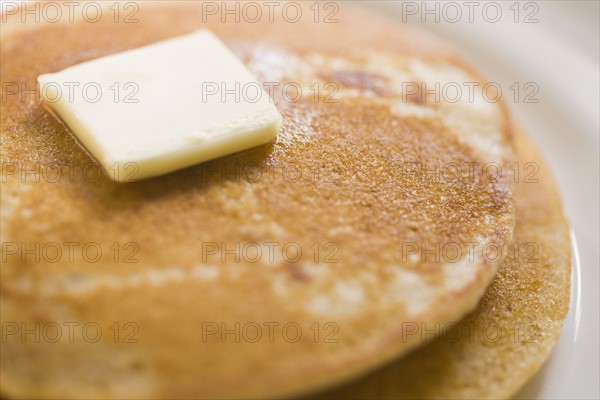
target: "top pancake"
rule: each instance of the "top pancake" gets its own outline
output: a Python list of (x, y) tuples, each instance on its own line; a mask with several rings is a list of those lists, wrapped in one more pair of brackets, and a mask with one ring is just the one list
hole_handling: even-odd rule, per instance
[[(285, 120), (277, 142), (155, 179), (122, 185), (94, 175), (97, 165), (31, 94), (8, 95), (2, 106), (1, 128), (3, 144), (2, 241), (18, 245), (16, 252), (5, 252), (1, 273), (2, 322), (95, 321), (107, 332), (115, 322), (134, 322), (139, 328), (139, 343), (124, 346), (106, 335), (97, 343), (33, 343), (14, 340), (4, 344), (0, 363), (3, 392), (13, 396), (204, 397), (276, 396), (297, 394), (358, 375), (421, 343), (404, 339), (405, 322), (431, 323), (457, 320), (475, 306), (505, 255), (514, 224), (510, 176), (504, 173), (491, 179), (485, 167), (492, 164), (505, 171), (512, 158), (510, 124), (502, 105), (479, 98), (453, 103), (403, 94), (403, 82), (484, 83), (454, 52), (430, 38), (352, 9), (339, 10), (337, 24), (314, 23), (307, 6), (300, 22), (221, 23), (218, 17), (203, 23), (200, 4), (173, 4), (141, 7), (135, 24), (114, 24), (112, 17), (93, 23), (33, 25), (4, 34), (2, 41), (2, 82), (23, 82), (32, 89), (39, 74), (56, 71), (80, 62), (207, 27), (223, 39), (263, 82), (275, 82), (274, 101)], [(298, 342), (283, 339), (250, 341), (205, 334), (206, 324), (227, 327), (295, 323), (303, 330)], [(66, 243), (98, 246), (103, 254), (96, 260), (77, 250), (70, 259)], [(38, 243), (41, 250), (57, 243), (65, 255), (33, 257), (24, 251)], [(282, 86), (290, 82), (304, 90), (298, 102), (283, 97)], [(455, 244), (473, 246), (455, 258)], [(485, 246), (501, 252), (493, 257), (481, 250)], [(38, 177), (21, 171), (38, 167)], [(429, 254), (413, 254), (415, 247)]]

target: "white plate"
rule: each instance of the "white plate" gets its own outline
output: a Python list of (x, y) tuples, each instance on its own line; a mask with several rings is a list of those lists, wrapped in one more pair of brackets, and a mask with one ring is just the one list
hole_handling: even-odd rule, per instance
[[(538, 144), (552, 168), (562, 194), (563, 203), (572, 228), (573, 266), (571, 306), (561, 337), (548, 362), (516, 397), (520, 398), (557, 399), (600, 399), (599, 378), (599, 222), (599, 112), (599, 3), (595, 1), (544, 1), (519, 3), (519, 22), (515, 22), (515, 2), (497, 2), (503, 14), (494, 24), (496, 5), (491, 5), (483, 15), (484, 1), (472, 9), (473, 23), (469, 22), (469, 8), (465, 2), (454, 2), (450, 6), (443, 2), (426, 2), (427, 10), (438, 10), (439, 23), (435, 21), (435, 13), (425, 15), (422, 2), (387, 1), (368, 4), (403, 23), (429, 30), (455, 44), (470, 62), (490, 80), (499, 84), (515, 118)], [(524, 94), (533, 92), (534, 86), (523, 92), (524, 85), (531, 81), (540, 89), (536, 95), (539, 103), (524, 103)], [(520, 84), (521, 92), (517, 103), (510, 88), (516, 82)], [(463, 14), (455, 23), (458, 16), (456, 4)], [(530, 23), (523, 22), (527, 16)]]

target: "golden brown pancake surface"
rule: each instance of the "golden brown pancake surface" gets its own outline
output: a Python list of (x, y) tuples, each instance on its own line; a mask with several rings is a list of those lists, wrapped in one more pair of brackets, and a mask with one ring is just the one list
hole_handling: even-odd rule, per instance
[(535, 166), (535, 172), (518, 180), (514, 190), (516, 213), (515, 242), (511, 246), (510, 253), (475, 311), (462, 320), (445, 324), (424, 326), (419, 324), (412, 327), (412, 334), (423, 340), (434, 334), (438, 334), (430, 343), (369, 376), (323, 395), (327, 399), (341, 398), (422, 399), (445, 398), (510, 398), (527, 382), (549, 356), (559, 336), (569, 305), (571, 253), (568, 224), (563, 213), (557, 189), (548, 167), (535, 146), (523, 133), (518, 133), (515, 145), (518, 163)]
[[(150, 180), (122, 185), (97, 175), (101, 169), (31, 94), (8, 95), (2, 106), (1, 126), (3, 143), (2, 242), (11, 246), (2, 267), (2, 321), (28, 327), (76, 321), (100, 326), (103, 334), (96, 343), (85, 340), (32, 343), (15, 334), (2, 348), (2, 391), (13, 396), (202, 397), (279, 396), (306, 392), (363, 373), (421, 343), (405, 339), (403, 321), (444, 322), (457, 320), (476, 304), (503, 258), (483, 258), (479, 247), (472, 262), (449, 262), (445, 257), (408, 254), (407, 243), (429, 249), (456, 243), (473, 243), (506, 249), (512, 236), (513, 213), (510, 177), (488, 178), (482, 168), (491, 162), (503, 167), (511, 161), (510, 124), (501, 104), (454, 104), (402, 97), (403, 80), (481, 80), (452, 51), (430, 39), (352, 10), (340, 11), (340, 24), (316, 24), (308, 18), (298, 23), (223, 24), (213, 19), (203, 25), (199, 5), (186, 4), (141, 8), (138, 24), (85, 23), (36, 26), (2, 37), (2, 83), (22, 83), (32, 89), (38, 74), (60, 70), (73, 64), (203, 28), (213, 29), (263, 82), (279, 82), (273, 96), (285, 122), (275, 143)], [(459, 165), (459, 174), (417, 173), (408, 169), (417, 164), (435, 172), (435, 166)], [(290, 81), (305, 90), (298, 102), (285, 98), (280, 88)], [(248, 334), (259, 325), (261, 338), (254, 342)], [(39, 245), (39, 260), (24, 251)], [(310, 88), (314, 83), (322, 90), (316, 99)], [(43, 253), (60, 247), (62, 257)], [(38, 176), (22, 172), (37, 167)], [(130, 333), (138, 342), (123, 342)]]

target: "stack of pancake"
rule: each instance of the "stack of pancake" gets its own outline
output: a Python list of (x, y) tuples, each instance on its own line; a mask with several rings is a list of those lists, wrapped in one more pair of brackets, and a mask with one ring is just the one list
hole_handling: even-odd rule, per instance
[[(516, 128), (502, 101), (490, 101), (480, 90), (455, 102), (425, 89), (472, 82), (485, 87), (486, 81), (463, 62), (457, 51), (431, 37), (348, 6), (336, 14), (337, 23), (314, 22), (311, 5), (302, 3), (305, 17), (293, 23), (278, 15), (255, 22), (205, 18), (200, 2), (142, 4), (133, 25), (106, 18), (97, 22), (23, 23), (17, 13), (2, 25), (2, 166), (1, 231), (2, 237), (0, 391), (7, 398), (240, 398), (321, 396), (325, 398), (506, 398), (514, 394), (546, 360), (559, 335), (569, 302), (570, 254), (568, 228), (553, 179), (534, 145)], [(201, 29), (213, 30), (270, 90), (284, 121), (276, 142), (150, 180), (118, 184), (98, 172), (97, 164), (32, 92), (37, 77), (81, 62)]]

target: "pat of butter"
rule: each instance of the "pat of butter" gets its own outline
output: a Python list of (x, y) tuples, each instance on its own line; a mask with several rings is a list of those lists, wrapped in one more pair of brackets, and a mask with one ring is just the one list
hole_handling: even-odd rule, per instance
[(202, 162), (264, 144), (274, 139), (283, 120), (269, 96), (251, 73), (221, 41), (209, 31), (203, 30), (184, 36), (82, 63), (52, 74), (38, 76), (42, 98), (63, 120), (79, 140), (100, 163), (112, 179), (118, 181), (136, 180), (164, 174)]

